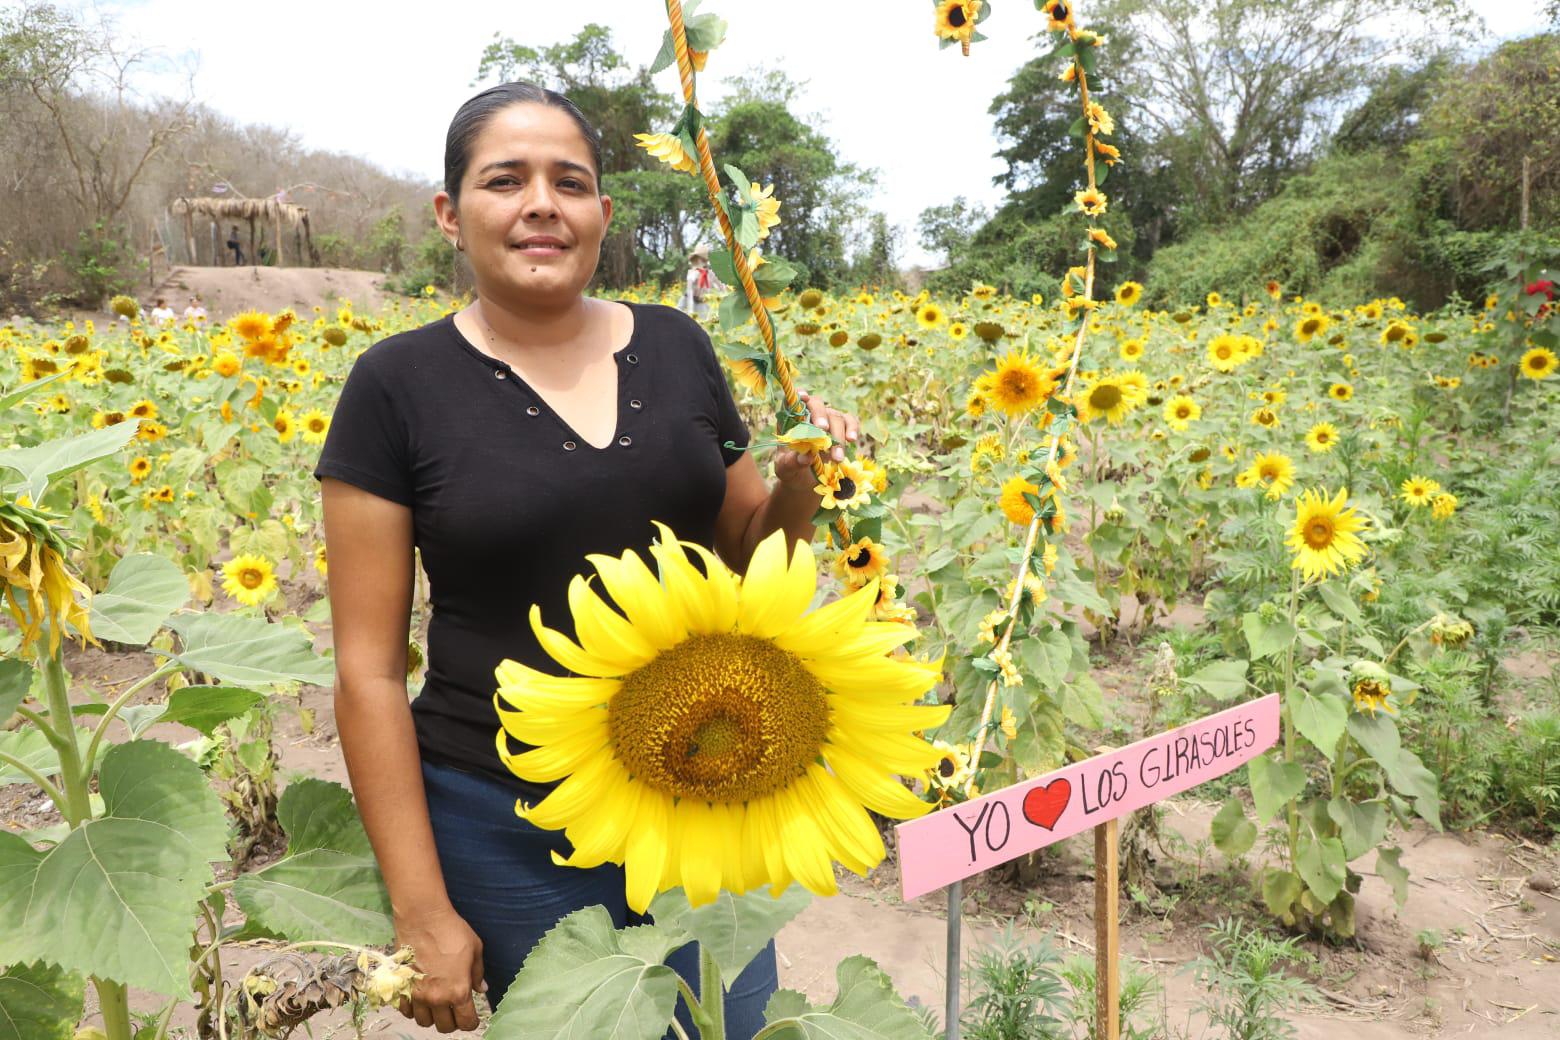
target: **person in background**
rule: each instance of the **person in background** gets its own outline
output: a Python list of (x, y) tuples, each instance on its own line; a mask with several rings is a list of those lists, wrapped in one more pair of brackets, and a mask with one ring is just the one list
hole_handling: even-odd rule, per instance
[(705, 297), (711, 290), (723, 290), (727, 288), (714, 274), (709, 265), (710, 247), (702, 243), (690, 253), (690, 266), (685, 282), (685, 289), (678, 306), (682, 310), (699, 318), (705, 317), (710, 309)]
[(150, 314), (152, 323), (160, 325), (171, 324), (176, 321), (176, 313), (168, 306), (165, 298), (158, 297)]
[(182, 315), (185, 320), (194, 323), (203, 323), (209, 320), (208, 313), (202, 304), (198, 294), (189, 297), (187, 305)]
[(233, 251), (234, 255), (234, 266), (238, 266), (245, 262), (240, 244), (238, 229), (237, 225), (232, 225), (226, 242), (227, 248)]

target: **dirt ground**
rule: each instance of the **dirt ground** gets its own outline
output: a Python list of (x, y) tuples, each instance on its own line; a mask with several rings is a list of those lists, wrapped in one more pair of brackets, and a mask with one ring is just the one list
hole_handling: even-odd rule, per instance
[[(1294, 1020), (1303, 1040), (1331, 1040), (1341, 1028), (1358, 1040), (1465, 1036), (1539, 1040), (1560, 1035), (1560, 900), (1548, 890), (1560, 874), (1556, 853), (1519, 839), (1484, 833), (1446, 833), (1417, 830), (1399, 836), (1412, 880), (1408, 906), (1398, 914), (1385, 881), (1368, 873), (1358, 898), (1359, 942), (1339, 949), (1307, 944), (1320, 963), (1311, 976), (1324, 1000)], [(945, 905), (940, 894), (904, 903), (892, 859), (864, 879), (844, 874), (839, 897), (817, 900), (779, 935), (781, 983), (825, 1002), (833, 997), (835, 964), (846, 955), (865, 952), (888, 972), (903, 996), (941, 1009), (944, 998)], [(1216, 805), (1187, 795), (1162, 803), (1160, 848), (1151, 848), (1164, 895), (1148, 907), (1132, 907), (1124, 897), (1123, 946), (1129, 958), (1161, 979), (1156, 1007), (1175, 1038), (1204, 1036), (1204, 1022), (1195, 1010), (1201, 995), (1186, 966), (1200, 953), (1200, 925), (1220, 916), (1244, 913), (1253, 921), (1262, 919), (1245, 885), (1205, 843)], [(1093, 954), (1092, 844), (1086, 834), (1048, 849), (1038, 882), (1024, 892), (985, 876), (966, 886), (963, 949), (990, 939), (1009, 919), (1034, 938), (1046, 933), (1064, 953)], [(296, 706), (283, 707), (276, 734), (282, 781), (314, 775), (346, 784), (328, 689), (305, 687)], [(72, 650), (68, 663), (75, 684), (96, 686), (99, 697), (151, 670), (147, 654)], [(27, 798), (27, 786), (0, 787), (0, 826), (28, 830), (54, 821), (44, 798)], [(326, 593), (312, 571), (297, 580), (282, 574), (286, 601), (272, 609), (300, 614)], [(1130, 667), (1106, 665), (1099, 675), (1113, 704), (1129, 715), (1136, 676)], [(437, 1036), (388, 1010), (371, 1017), (365, 1035), (418, 1038)], [(1513, 672), (1539, 679), (1555, 665), (1541, 655), (1525, 654), (1513, 660)], [(262, 947), (225, 953), (230, 981), (266, 952)], [(1416, 932), (1439, 929), (1446, 941), (1428, 960), (1421, 957)], [(316, 1023), (316, 1037), (353, 1035), (345, 1016)], [(152, 728), (152, 736), (183, 741), (194, 733), (173, 726)], [(331, 646), (330, 625), (311, 622), (318, 650)], [(157, 999), (138, 993), (133, 1006), (150, 1009)], [(149, 687), (137, 700), (158, 700), (163, 692)], [(312, 714), (312, 729), (305, 733), (303, 709)]]
[[(199, 295), (212, 320), (221, 321), (244, 310), (255, 309), (274, 311), (290, 307), (302, 315), (308, 315), (315, 304), (332, 310), (348, 300), (361, 311), (373, 313), (393, 296), (385, 288), (386, 277), (382, 272), (335, 268), (217, 267), (177, 266), (160, 279), (155, 290), (140, 284), (133, 293), (148, 312), (159, 296), (166, 298), (169, 306), (181, 315), (192, 295)], [(99, 323), (113, 320), (113, 315), (84, 313), (72, 316), (79, 320), (90, 317)]]

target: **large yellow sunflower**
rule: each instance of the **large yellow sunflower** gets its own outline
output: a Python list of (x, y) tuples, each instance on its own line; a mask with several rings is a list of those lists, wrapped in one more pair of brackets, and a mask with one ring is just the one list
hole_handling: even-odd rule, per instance
[(1231, 372), (1247, 359), (1239, 337), (1233, 334), (1225, 333), (1214, 337), (1208, 342), (1207, 355), (1210, 362), (1219, 372)]
[(228, 323), (229, 327), (244, 340), (254, 342), (273, 334), (273, 322), (269, 315), (257, 310), (249, 310), (233, 317)]
[[(517, 815), (542, 828), (564, 831), (574, 851), (556, 863), (585, 868), (611, 862), (625, 866), (627, 903), (641, 913), (657, 892), (681, 886), (694, 906), (711, 903), (722, 889), (740, 893), (767, 884), (776, 894), (794, 880), (819, 895), (835, 893), (834, 860), (861, 874), (881, 861), (885, 850), (867, 808), (891, 817), (917, 817), (929, 808), (889, 774), (917, 775), (937, 762), (937, 751), (914, 733), (941, 724), (951, 709), (914, 703), (940, 676), (940, 666), (889, 654), (916, 634), (910, 625), (865, 620), (879, 594), (878, 581), (808, 614), (817, 579), (812, 549), (799, 542), (786, 562), (788, 537), (777, 531), (761, 542), (741, 580), (714, 555), (657, 524), (661, 539), (651, 550), (659, 576), (635, 553), (588, 556), (617, 611), (598, 596), (584, 576), (574, 577), (568, 595), (578, 642), (544, 625), (534, 605), (530, 623), (544, 649), (574, 676), (556, 677), (507, 659), (497, 666), (498, 753), (509, 769), (525, 780), (560, 784), (535, 806), (516, 805)], [(512, 754), (505, 735), (534, 746)]]
[(1010, 350), (1007, 355), (997, 361), (995, 369), (982, 374), (976, 382), (976, 388), (990, 406), (997, 408), (1012, 417), (1020, 416), (1043, 404), (1056, 390), (1056, 380), (1066, 369), (1051, 370), (1025, 351)]
[(1325, 490), (1307, 489), (1296, 501), (1296, 518), (1286, 543), (1294, 552), (1292, 567), (1301, 570), (1305, 581), (1313, 580), (1343, 572), (1363, 558), (1367, 549), (1356, 533), (1367, 526), (1368, 521), (1347, 504), (1347, 489), (1342, 489), (1330, 500)]
[(941, 326), (947, 319), (946, 312), (937, 304), (930, 302), (925, 302), (916, 309), (915, 314), (918, 325), (925, 329), (933, 329)]

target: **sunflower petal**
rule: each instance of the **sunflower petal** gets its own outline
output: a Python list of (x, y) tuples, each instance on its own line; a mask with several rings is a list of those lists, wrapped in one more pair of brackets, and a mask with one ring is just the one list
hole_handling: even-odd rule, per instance
[(539, 606), (533, 604), (530, 613), (530, 624), (543, 650), (562, 666), (577, 675), (599, 678), (620, 678), (624, 672), (592, 656), (565, 635), (542, 624)]
[[(596, 754), (610, 754), (608, 747), (610, 736), (605, 713), (601, 713), (599, 725), (586, 728), (517, 754), (509, 753), (505, 747), (500, 751), (500, 758), (508, 769), (522, 779), (539, 783), (556, 781), (575, 772)], [(506, 726), (502, 732), (510, 732)]]
[(562, 865), (584, 868), (597, 867), (607, 862), (622, 863), (624, 856), (625, 839), (636, 818), (640, 796), (640, 787), (625, 776), (611, 776), (603, 786), (598, 811), (582, 815), (567, 828), (565, 833), (573, 848), (571, 855), (562, 861)]
[(856, 630), (877, 600), (878, 582), (874, 579), (865, 586), (806, 615), (794, 625), (773, 637), (777, 646), (804, 659), (831, 655), (842, 636)]
[(833, 726), (828, 735), (828, 742), (841, 746), (880, 769), (908, 776), (919, 776), (938, 761), (939, 755), (935, 748), (926, 741), (906, 734), (894, 733), (865, 733)]
[(941, 669), (906, 659), (875, 658), (840, 661), (821, 659), (804, 661), (805, 668), (831, 691), (871, 698), (876, 701), (907, 701), (919, 696), (935, 685), (941, 676)]
[(602, 707), (587, 708), (567, 713), (518, 712), (505, 709), (495, 696), (494, 704), (503, 730), (524, 743), (539, 746), (571, 738), (582, 732), (595, 732), (606, 725), (607, 711)]
[(569, 583), (568, 600), (580, 646), (591, 656), (608, 663), (620, 674), (626, 674), (648, 663), (656, 654), (656, 650), (626, 618), (611, 608), (591, 589), (585, 578), (577, 575)]
[(597, 554), (587, 555), (587, 560), (593, 564), (602, 580), (603, 587), (614, 603), (650, 644), (658, 649), (667, 649), (682, 641), (689, 632), (680, 612), (667, 609), (668, 593), (636, 552), (628, 551), (620, 558)]
[[(770, 638), (786, 630), (803, 615), (816, 592), (816, 563), (810, 544), (794, 542), (784, 530), (777, 530), (764, 538), (756, 549), (743, 580), (738, 622), (739, 631), (763, 638)], [(788, 544), (791, 548), (787, 559)]]
[(815, 762), (798, 783), (807, 796), (812, 810), (830, 836), (840, 862), (858, 875), (864, 875), (883, 860), (885, 851), (879, 832), (859, 803), (852, 801), (839, 781)]
[(626, 879), (626, 900), (628, 907), (638, 913), (644, 913), (657, 893), (673, 886), (668, 881), (667, 868), (673, 857), (671, 825), (672, 800), (669, 795), (635, 784), (641, 788), (638, 815), (628, 830), (624, 863)]
[(891, 776), (839, 745), (830, 743), (823, 750), (823, 756), (839, 781), (845, 785), (865, 807), (882, 815), (897, 819), (911, 819), (921, 816), (933, 807), (917, 797)]
[(833, 896), (837, 891), (830, 851), (817, 823), (810, 814), (796, 787), (792, 785), (775, 792), (774, 809), (781, 836), (780, 846), (783, 852), (788, 870), (806, 889), (820, 896)]
[(719, 831), (716, 817), (710, 804), (697, 798), (685, 798), (678, 802), (673, 811), (676, 836), (678, 871), (682, 887), (692, 908), (714, 902), (719, 893), (722, 876), (722, 856), (720, 849), (724, 837)]

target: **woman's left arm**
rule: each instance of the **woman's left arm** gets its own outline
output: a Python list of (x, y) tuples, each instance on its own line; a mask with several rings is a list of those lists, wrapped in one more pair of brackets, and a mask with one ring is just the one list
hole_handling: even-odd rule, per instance
[[(716, 526), (717, 549), (723, 560), (737, 572), (744, 571), (758, 542), (774, 531), (784, 529), (793, 541), (811, 542), (815, 532), (812, 520), (821, 502), (809, 455), (782, 448), (775, 457), (776, 482), (772, 490), (765, 482), (749, 452), (728, 467), (726, 496)], [(837, 461), (845, 459), (844, 445), (857, 441), (860, 427), (856, 416), (828, 407), (821, 399), (804, 393), (800, 398), (809, 410), (811, 424), (827, 430), (835, 443), (826, 456)]]

